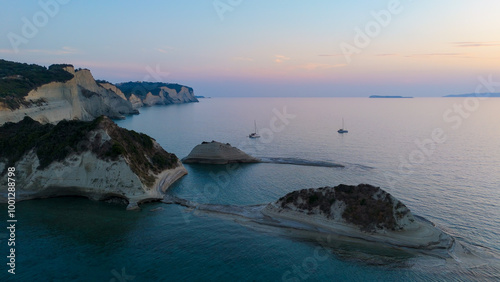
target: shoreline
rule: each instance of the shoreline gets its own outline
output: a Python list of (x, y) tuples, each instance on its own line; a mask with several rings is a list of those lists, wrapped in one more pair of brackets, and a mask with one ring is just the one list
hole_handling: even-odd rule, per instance
[(291, 230), (299, 237), (303, 237), (300, 233), (309, 234), (305, 237), (316, 236), (335, 236), (337, 241), (356, 241), (400, 249), (409, 252), (417, 252), (439, 257), (444, 258), (450, 258), (448, 251), (453, 249), (455, 245), (455, 239), (434, 226), (434, 224), (426, 219), (419, 216), (415, 216), (419, 226), (410, 230), (402, 231), (393, 231), (383, 230), (383, 233), (368, 233), (360, 230), (358, 226), (322, 219), (317, 216), (307, 215), (295, 212), (279, 212), (277, 208), (273, 207), (273, 203), (244, 206), (240, 206), (209, 204), (200, 204), (171, 195), (167, 194), (161, 202), (165, 204), (176, 204), (195, 211), (195, 213), (203, 213), (214, 214), (219, 217), (224, 218), (231, 218), (237, 222), (244, 225), (253, 224), (275, 228)]

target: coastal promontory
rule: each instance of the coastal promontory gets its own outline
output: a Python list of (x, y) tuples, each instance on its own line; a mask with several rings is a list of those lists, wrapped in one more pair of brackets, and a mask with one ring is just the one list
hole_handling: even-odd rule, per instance
[(130, 102), (124, 99), (111, 89), (107, 89), (96, 83), (89, 69), (75, 69), (72, 65), (66, 64), (53, 65), (47, 68), (33, 64), (32, 65), (0, 60), (0, 125), (6, 122), (20, 122), (26, 115), (42, 123), (56, 123), (64, 119), (70, 120), (75, 119), (86, 121), (90, 121), (102, 115), (117, 119), (122, 119), (127, 115), (139, 113)]
[(144, 106), (176, 104), (183, 103), (198, 102), (191, 87), (174, 83), (152, 82), (129, 82), (114, 84), (104, 80), (95, 80), (89, 69), (75, 69), (73, 65), (67, 64), (56, 64), (46, 67), (38, 65), (13, 62), (0, 59), (0, 125), (9, 122), (20, 122), (26, 115), (42, 123), (56, 123), (62, 120), (77, 120), (90, 121), (102, 115), (115, 119), (122, 119), (129, 115), (139, 113), (138, 109)]
[[(167, 152), (152, 138), (144, 134), (120, 128), (109, 118), (102, 116), (91, 121), (64, 120), (56, 124), (42, 124), (28, 117), (17, 123), (9, 122), (0, 127), (0, 175), (5, 175), (9, 167), (16, 167), (16, 201), (62, 196), (81, 196), (96, 200), (117, 200), (127, 203), (130, 209), (142, 202), (162, 199), (165, 191), (172, 183), (188, 173), (175, 155)], [(0, 195), (0, 202), (7, 202), (7, 193), (5, 189)]]
[[(125, 98), (131, 102), (134, 108), (139, 108), (143, 106), (164, 105), (185, 103), (198, 102), (198, 99), (195, 97), (193, 88), (175, 83), (149, 82), (137, 81), (139, 82), (125, 82), (116, 84), (116, 86), (123, 94)], [(102, 86), (106, 87), (108, 86), (104, 85)]]

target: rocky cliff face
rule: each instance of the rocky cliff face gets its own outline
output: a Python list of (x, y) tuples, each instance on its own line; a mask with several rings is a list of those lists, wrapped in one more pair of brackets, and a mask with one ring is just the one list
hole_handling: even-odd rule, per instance
[(144, 104), (141, 99), (136, 96), (133, 94), (132, 93), (128, 99), (131, 103), (134, 109), (136, 109), (140, 108), (144, 106)]
[(122, 99), (127, 100), (123, 92), (114, 85), (110, 83), (106, 82), (104, 83), (99, 83), (100, 86), (104, 87), (104, 88), (112, 91), (122, 98)]
[(64, 119), (70, 120), (75, 119), (87, 121), (92, 120), (101, 115), (105, 115), (111, 118), (122, 118), (126, 115), (139, 113), (132, 106), (130, 102), (120, 97), (120, 93), (111, 87), (107, 89), (96, 83), (90, 71), (85, 69), (77, 71), (74, 70), (73, 66), (67, 66), (63, 69), (74, 76), (73, 78), (64, 82), (53, 82), (42, 85), (30, 91), (24, 98), (25, 101), (36, 101), (38, 102), (22, 105), (16, 109), (12, 110), (0, 105), (0, 124), (7, 122), (17, 122), (28, 116), (43, 123), (55, 123)]
[(198, 99), (194, 96), (194, 92), (192, 88), (178, 84), (154, 82), (128, 82), (124, 83), (120, 83), (116, 85), (124, 94), (127, 99), (134, 105), (134, 108), (138, 108), (144, 106), (163, 105), (183, 103), (198, 102)]
[[(28, 117), (17, 123), (7, 123), (0, 128), (0, 174), (4, 175), (9, 167), (14, 166), (16, 170), (16, 200), (23, 200), (60, 196), (82, 196), (97, 200), (105, 200), (117, 198), (127, 201), (130, 207), (136, 206), (140, 202), (162, 198), (164, 193), (169, 186), (187, 172), (175, 155), (168, 153), (153, 139), (146, 135), (120, 128), (107, 117), (102, 116), (91, 122), (75, 121), (62, 121), (56, 125), (50, 124), (42, 124)], [(6, 189), (0, 193), (0, 202), (6, 202), (7, 198)]]

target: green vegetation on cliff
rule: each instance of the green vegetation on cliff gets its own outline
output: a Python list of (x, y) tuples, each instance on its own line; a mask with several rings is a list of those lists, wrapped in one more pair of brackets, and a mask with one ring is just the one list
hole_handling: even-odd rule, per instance
[(18, 108), (22, 105), (30, 106), (30, 101), (25, 101), (24, 97), (32, 90), (42, 85), (52, 82), (64, 82), (73, 78), (73, 75), (64, 70), (63, 68), (71, 65), (62, 64), (52, 65), (48, 68), (38, 65), (13, 62), (0, 59), (0, 103), (3, 103), (8, 108), (13, 110)]
[[(154, 177), (150, 172), (157, 173), (176, 166), (178, 159), (175, 155), (167, 152), (158, 146), (154, 146), (153, 139), (145, 134), (127, 130), (119, 127), (108, 118), (102, 116), (90, 122), (63, 120), (56, 125), (48, 124), (41, 124), (28, 117), (17, 123), (7, 123), (0, 127), (0, 162), (5, 162), (6, 166), (1, 175), (5, 173), (7, 167), (12, 166), (31, 150), (35, 151), (40, 163), (38, 169), (44, 169), (52, 163), (58, 161), (62, 161), (72, 154), (80, 154), (90, 150), (103, 160), (117, 160), (121, 155), (129, 160), (129, 164), (133, 172), (137, 174), (146, 185), (153, 185)], [(95, 135), (95, 129), (104, 129), (112, 139), (103, 142), (100, 134)]]
[(310, 214), (318, 212), (328, 218), (332, 218), (332, 207), (337, 201), (341, 201), (346, 206), (341, 216), (345, 221), (359, 226), (363, 231), (371, 231), (382, 228), (392, 230), (398, 229), (397, 220), (406, 215), (410, 211), (400, 202), (396, 205), (396, 209), (403, 208), (400, 212), (393, 213), (394, 207), (393, 199), (390, 194), (377, 187), (366, 184), (361, 184), (357, 186), (344, 185), (342, 184), (335, 187), (326, 187), (314, 189), (305, 189), (292, 192), (279, 199), (277, 203), (281, 208), (286, 209), (296, 208)]

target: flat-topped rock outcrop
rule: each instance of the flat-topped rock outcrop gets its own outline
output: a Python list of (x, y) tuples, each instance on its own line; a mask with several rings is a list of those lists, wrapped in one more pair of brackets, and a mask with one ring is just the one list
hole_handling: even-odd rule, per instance
[(187, 157), (182, 160), (183, 163), (190, 163), (213, 164), (243, 163), (256, 163), (260, 160), (249, 155), (237, 148), (232, 146), (226, 142), (226, 144), (215, 141), (211, 142), (203, 142), (195, 147), (193, 149)]

